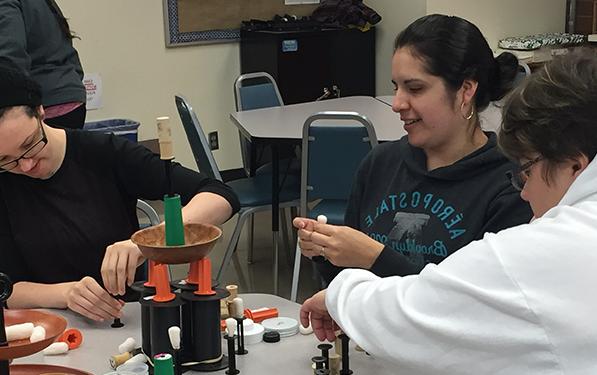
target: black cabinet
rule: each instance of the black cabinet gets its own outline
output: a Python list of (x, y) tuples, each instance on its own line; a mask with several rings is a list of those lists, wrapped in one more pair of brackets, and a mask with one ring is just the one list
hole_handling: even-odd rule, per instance
[(240, 57), (241, 73), (264, 71), (275, 77), (285, 104), (289, 104), (312, 101), (321, 96), (325, 87), (331, 90), (335, 84), (339, 89), (341, 96), (364, 95), (375, 96), (375, 29), (373, 28), (366, 32), (362, 32), (356, 29), (332, 29), (297, 31), (255, 31), (241, 30)]

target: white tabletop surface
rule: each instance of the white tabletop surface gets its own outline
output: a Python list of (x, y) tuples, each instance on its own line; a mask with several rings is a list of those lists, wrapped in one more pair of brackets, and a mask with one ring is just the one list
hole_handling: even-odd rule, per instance
[[(38, 363), (65, 366), (87, 371), (99, 375), (112, 371), (109, 365), (109, 356), (117, 354), (119, 345), (129, 337), (133, 337), (140, 345), (141, 341), (140, 316), (140, 304), (130, 303), (125, 306), (123, 321), (125, 327), (118, 329), (110, 328), (110, 322), (99, 324), (93, 323), (70, 311), (56, 310), (51, 311), (67, 318), (69, 328), (76, 328), (82, 331), (84, 338), (83, 344), (78, 348), (60, 356), (44, 356), (40, 353), (27, 357), (18, 359), (13, 363), (22, 363), (33, 364)], [(287, 375), (312, 374), (311, 365), (311, 357), (321, 354), (317, 347), (319, 343), (313, 334), (305, 336), (298, 334), (291, 337), (284, 338), (278, 343), (260, 343), (246, 346), (249, 353), (243, 356), (236, 356), (237, 366), (241, 374), (278, 374), (283, 373)], [(277, 296), (264, 294), (243, 294), (244, 304), (246, 308), (277, 307), (281, 316), (298, 319), (300, 305)], [(355, 344), (351, 341), (350, 367), (356, 374), (391, 374), (396, 372), (383, 367), (380, 362), (362, 352), (356, 352), (354, 348)], [(223, 354), (227, 353), (225, 342), (223, 340)], [(197, 372), (189, 371), (184, 374), (200, 374)], [(224, 369), (213, 374), (225, 374)]]
[(230, 117), (233, 122), (247, 138), (262, 139), (293, 139), (297, 140), (302, 138), (302, 131), (305, 120), (314, 113), (325, 111), (345, 111), (356, 112), (367, 117), (373, 123), (378, 141), (388, 141), (400, 139), (406, 133), (403, 128), (403, 124), (398, 115), (392, 111), (390, 106), (373, 97), (361, 96), (353, 96), (327, 100), (244, 111), (231, 113)]
[(376, 99), (382, 102), (387, 105), (391, 106), (393, 101), (394, 96), (390, 95), (384, 95), (382, 96), (376, 96)]

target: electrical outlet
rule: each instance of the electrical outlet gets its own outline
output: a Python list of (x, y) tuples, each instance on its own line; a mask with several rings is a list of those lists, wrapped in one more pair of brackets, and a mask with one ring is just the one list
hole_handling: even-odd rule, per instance
[(211, 150), (218, 150), (219, 148), (218, 134), (217, 131), (212, 131), (214, 132), (210, 132), (208, 135), (209, 146)]

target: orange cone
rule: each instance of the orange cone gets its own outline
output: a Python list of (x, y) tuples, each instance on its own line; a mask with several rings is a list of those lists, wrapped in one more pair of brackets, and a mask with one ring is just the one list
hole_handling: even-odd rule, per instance
[(186, 280), (187, 284), (191, 284), (195, 285), (199, 284), (200, 281), (199, 276), (200, 261), (195, 261), (190, 263), (188, 275)]
[(171, 292), (170, 283), (167, 266), (166, 264), (157, 264), (154, 269), (155, 281), (156, 287), (156, 294), (153, 299), (156, 302), (167, 302), (171, 301), (175, 298), (175, 294)]
[(148, 279), (143, 285), (146, 287), (155, 287), (155, 281), (154, 268), (156, 265), (155, 261), (151, 260), (149, 260), (148, 267)]
[(213, 295), (217, 293), (212, 290), (211, 277), (211, 261), (207, 256), (202, 259), (198, 261), (197, 260), (199, 272), (199, 279), (200, 281), (198, 286), (198, 290), (194, 292), (194, 294), (207, 296), (208, 295)]

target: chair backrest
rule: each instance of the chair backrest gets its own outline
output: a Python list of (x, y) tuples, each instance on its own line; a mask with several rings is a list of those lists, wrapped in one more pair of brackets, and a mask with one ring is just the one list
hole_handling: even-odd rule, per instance
[(241, 111), (248, 110), (271, 107), (280, 106), (284, 105), (282, 98), (275, 80), (271, 75), (265, 72), (258, 72), (240, 75), (235, 81), (234, 86), (235, 103), (237, 111)]
[(209, 144), (196, 115), (188, 101), (182, 96), (176, 94), (175, 99), (176, 106), (194, 157), (200, 172), (218, 180), (222, 181), (222, 178), (212, 153), (209, 147)]
[[(234, 86), (234, 93), (236, 110), (241, 111), (272, 107), (283, 106), (284, 104), (276, 82), (272, 76), (266, 72), (254, 72), (240, 75), (235, 81)], [(242, 136), (239, 131), (241, 154), (244, 170), (249, 176), (252, 168), (257, 168), (262, 162), (251, 156), (256, 152), (250, 142)]]
[(160, 224), (161, 221), (157, 213), (153, 208), (153, 207), (146, 202), (142, 200), (138, 199), (136, 207), (138, 211), (142, 212), (147, 218), (149, 221), (150, 226), (154, 226)]
[(518, 86), (525, 78), (531, 75), (531, 70), (527, 63), (519, 62), (518, 69), (517, 73), (514, 79), (513, 86), (514, 87)]
[(309, 117), (305, 122), (303, 129), (301, 179), (301, 214), (304, 215), (307, 211), (306, 203), (315, 199), (348, 200), (352, 183), (359, 165), (363, 158), (378, 143), (373, 126), (366, 117), (355, 112), (320, 112)]

